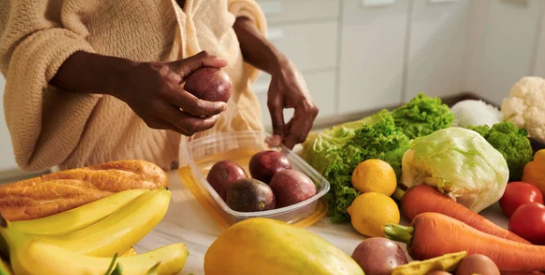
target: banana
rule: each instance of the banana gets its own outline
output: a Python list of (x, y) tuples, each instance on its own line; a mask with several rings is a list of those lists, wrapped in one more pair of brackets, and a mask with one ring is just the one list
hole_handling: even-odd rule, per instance
[[(7, 259), (9, 256), (9, 252), (8, 248), (7, 243), (4, 239), (2, 235), (0, 233), (0, 258), (2, 258)], [(0, 225), (2, 224), (0, 219)], [(1, 214), (0, 212), (0, 216), (1, 218)]]
[(138, 255), (138, 253), (134, 250), (135, 249), (131, 247), (129, 250), (121, 254), (120, 253), (120, 257), (125, 257)]
[(159, 223), (166, 213), (168, 208), (171, 196), (171, 192), (163, 188), (149, 191), (142, 194), (120, 209), (116, 211), (107, 217), (83, 229), (61, 236), (37, 236), (23, 233), (11, 228), (10, 223), (6, 221), (7, 226), (3, 227), (0, 226), (0, 233), (7, 242), (10, 248), (12, 242), (18, 238), (27, 240), (37, 238), (45, 242), (55, 245), (73, 252), (89, 256), (104, 257), (112, 257), (116, 254), (120, 255), (128, 250), (146, 235)]
[[(112, 260), (111, 258), (103, 258), (87, 256), (78, 254), (49, 243), (35, 239), (15, 248), (15, 251), (11, 254), (13, 270), (17, 275), (99, 275), (104, 275), (108, 268)], [(187, 248), (183, 243), (168, 245), (146, 253), (136, 256), (118, 258), (117, 263), (121, 267), (123, 275), (146, 275), (159, 262), (156, 275), (168, 275), (177, 274), (181, 271), (185, 264), (189, 254)]]
[(19, 231), (35, 235), (61, 235), (77, 231), (103, 219), (124, 206), (137, 197), (146, 192), (150, 191), (146, 189), (133, 189), (119, 192), (104, 198), (76, 208), (54, 215), (38, 219), (11, 222), (12, 228)]
[(166, 213), (170, 202), (171, 192), (165, 189), (156, 189), (142, 194), (130, 202), (125, 206), (104, 219), (88, 227), (61, 237), (53, 239), (44, 239), (47, 241), (74, 252), (90, 256), (105, 257), (111, 257), (116, 254), (120, 255), (128, 250), (152, 230), (162, 219)]

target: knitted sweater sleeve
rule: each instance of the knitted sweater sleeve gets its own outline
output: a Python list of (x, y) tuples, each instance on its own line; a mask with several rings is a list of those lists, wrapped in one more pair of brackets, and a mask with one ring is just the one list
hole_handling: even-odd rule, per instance
[[(228, 7), (229, 11), (237, 17), (245, 17), (249, 19), (254, 22), (261, 33), (265, 36), (267, 35), (267, 23), (263, 12), (257, 3), (253, 0), (228, 0)], [(249, 64), (245, 62), (245, 70), (249, 78), (252, 82), (256, 80), (258, 76), (260, 71)]]
[(0, 69), (6, 80), (4, 99), (4, 111), (14, 150), (16, 160), (21, 169), (28, 171), (34, 171), (48, 168), (59, 164), (69, 156), (79, 142), (92, 111), (100, 96), (79, 94), (61, 91), (48, 84), (64, 61), (72, 54), (77, 51), (93, 52), (93, 48), (85, 39), (85, 28), (77, 13), (72, 12), (77, 8), (69, 5), (75, 1), (36, 0), (32, 1), (22, 0), (0, 1)]

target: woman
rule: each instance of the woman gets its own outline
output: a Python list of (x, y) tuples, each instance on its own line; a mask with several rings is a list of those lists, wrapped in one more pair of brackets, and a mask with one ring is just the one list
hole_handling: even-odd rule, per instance
[[(268, 105), (273, 123), (274, 143), (292, 147), (306, 138), (318, 111), (297, 68), (265, 39), (266, 23), (262, 12), (253, 0), (113, 0), (107, 1), (85, 0), (8, 0), (0, 2), (0, 68), (6, 79), (4, 102), (6, 120), (11, 136), (18, 165), (24, 170), (38, 170), (58, 165), (62, 169), (85, 166), (122, 159), (141, 159), (152, 161), (167, 170), (177, 159), (182, 136), (202, 136), (224, 131), (263, 130), (260, 108), (250, 86), (260, 69), (272, 75), (268, 97)], [(189, 74), (202, 66), (222, 67), (231, 76), (234, 92), (228, 104), (198, 100), (182, 89), (182, 83)], [(283, 116), (283, 108), (295, 108), (294, 118), (285, 124)]]

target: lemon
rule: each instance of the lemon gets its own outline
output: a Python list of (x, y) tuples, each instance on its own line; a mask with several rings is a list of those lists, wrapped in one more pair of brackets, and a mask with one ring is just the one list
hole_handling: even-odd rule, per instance
[(390, 197), (395, 191), (397, 186), (397, 178), (394, 170), (390, 164), (382, 160), (376, 159), (370, 159), (362, 162), (354, 169), (351, 180), (354, 188), (361, 193), (374, 192), (381, 193)]
[(384, 237), (384, 225), (387, 223), (393, 223), (398, 224), (400, 221), (400, 213), (397, 205), (393, 199), (386, 195), (375, 192), (368, 192), (358, 196), (347, 209), (347, 211), (351, 218), (351, 222), (354, 228), (360, 233), (369, 237)]

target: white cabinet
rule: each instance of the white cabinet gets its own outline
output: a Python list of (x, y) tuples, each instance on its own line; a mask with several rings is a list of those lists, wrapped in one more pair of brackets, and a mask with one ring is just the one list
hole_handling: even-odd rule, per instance
[[(335, 105), (337, 93), (335, 91), (336, 87), (336, 70), (326, 70), (326, 71), (303, 73), (305, 79), (310, 92), (317, 105), (320, 109), (319, 117), (329, 117), (335, 114)], [(267, 98), (268, 84), (270, 81), (270, 75), (265, 74), (260, 77), (260, 81), (253, 87), (258, 97), (262, 111), (264, 123), (266, 127), (271, 127), (271, 120), (269, 112), (267, 108)], [(284, 111), (284, 114), (286, 123), (292, 118), (293, 110), (289, 109)]]
[[(339, 14), (340, 0), (267, 0), (257, 2), (261, 7), (269, 23), (268, 39), (297, 66), (304, 76), (311, 94), (320, 109), (318, 120), (336, 114), (336, 102), (338, 97), (337, 88), (339, 40)], [(270, 81), (270, 76), (264, 73), (252, 86), (259, 99), (264, 118), (265, 127), (271, 127), (271, 122), (267, 105), (267, 93)], [(285, 122), (292, 118), (293, 110), (285, 110)]]
[(3, 99), (5, 84), (5, 80), (1, 74), (0, 75), (0, 135), (0, 171), (10, 170), (18, 168), (15, 160), (12, 145), (10, 136), (6, 124), (4, 116), (3, 103)]
[(337, 64), (338, 34), (338, 25), (337, 21), (325, 21), (323, 22), (314, 22), (301, 24), (279, 25), (271, 24), (269, 27), (269, 40), (284, 54), (292, 61), (294, 62), (301, 71), (311, 71), (336, 68)]
[(478, 94), (496, 104), (501, 104), (503, 98), (507, 96), (514, 83), (524, 76), (531, 75), (533, 71), (534, 55), (540, 21), (540, 9), (543, 9), (542, 0), (490, 0), (488, 4), (488, 13), (486, 17), (480, 52), (482, 56), (468, 65), (472, 66), (477, 62), (482, 63), (474, 65), (481, 67), (474, 76), (476, 80), (475, 87)]
[(470, 0), (445, 1), (413, 0), (409, 41), (406, 91), (404, 101), (408, 101), (420, 92), (424, 92), (426, 95), (443, 97), (457, 94), (462, 91), (464, 68), (464, 59), (466, 44), (467, 19)]
[(343, 3), (340, 71), (339, 75), (340, 83), (338, 112), (342, 114), (360, 112), (400, 104), (402, 95), (403, 66), (405, 43), (407, 31), (407, 20), (409, 1), (404, 0), (390, 1), (394, 3), (377, 6), (365, 6), (362, 0), (344, 0)]
[[(541, 23), (540, 29), (541, 31), (539, 34), (539, 39), (537, 43), (535, 54), (536, 58), (535, 58), (533, 75), (538, 76), (545, 78), (545, 12), (543, 12), (540, 19)], [(540, 9), (545, 11), (545, 1), (542, 0)]]
[(339, 14), (339, 4), (340, 0), (259, 0), (257, 2), (263, 11), (268, 22), (272, 24), (281, 23), (305, 22), (310, 20), (331, 19), (336, 19)]
[[(269, 39), (299, 67), (307, 79), (311, 91), (321, 110), (319, 119), (358, 113), (389, 107), (393, 107), (408, 101), (421, 91), (432, 96), (446, 97), (454, 96), (463, 92), (472, 92), (496, 104), (500, 104), (515, 82), (523, 76), (532, 75), (545, 76), (545, 0), (258, 0), (269, 22)], [(269, 83), (268, 77), (263, 77), (254, 85), (254, 89), (266, 93)], [(268, 112), (263, 104), (266, 124), (270, 124)], [(266, 103), (266, 94), (260, 94), (261, 101)]]

